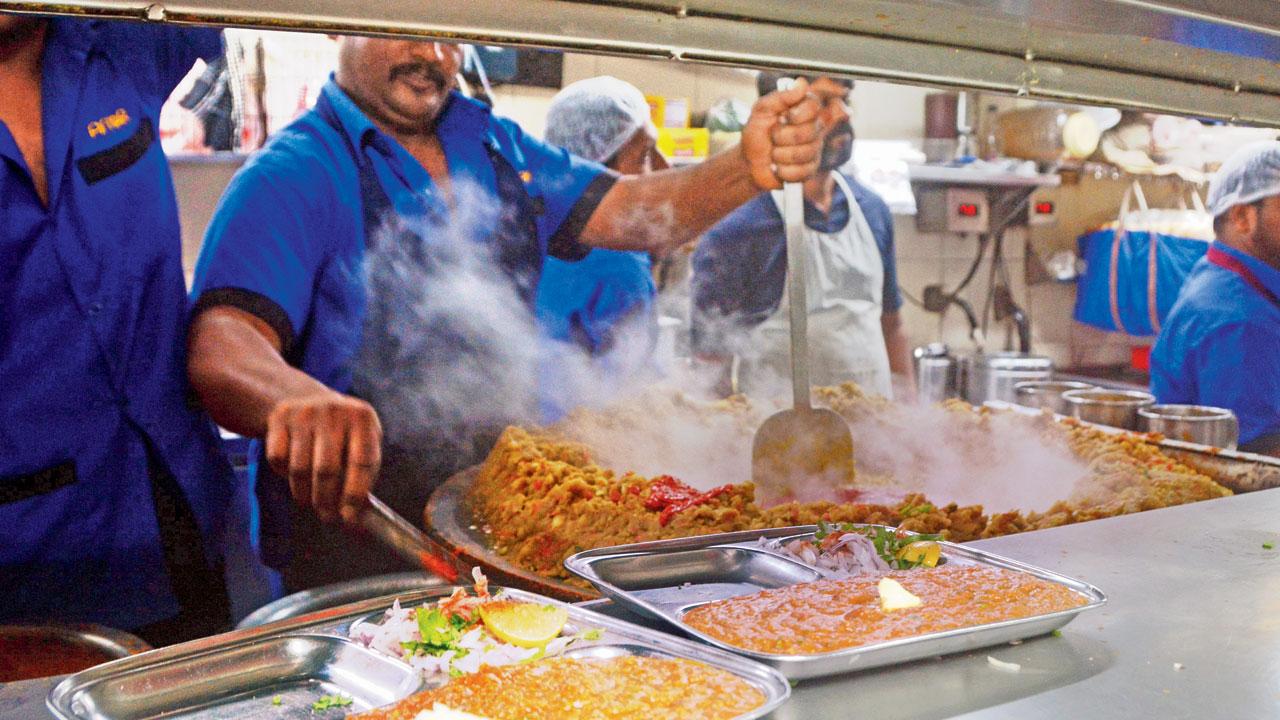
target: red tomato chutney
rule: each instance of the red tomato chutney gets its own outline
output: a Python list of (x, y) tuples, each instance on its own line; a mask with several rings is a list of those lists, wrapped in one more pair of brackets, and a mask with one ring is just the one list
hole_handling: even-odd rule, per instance
[(707, 635), (736, 647), (771, 654), (820, 654), (903, 638), (1050, 613), (1083, 606), (1088, 600), (1071, 589), (1024, 573), (989, 567), (948, 564), (934, 568), (897, 571), (886, 574), (922, 600), (921, 606), (887, 611), (882, 609), (877, 584), (883, 575), (869, 575), (846, 579), (818, 581), (769, 590), (694, 607), (683, 615), (683, 622)]

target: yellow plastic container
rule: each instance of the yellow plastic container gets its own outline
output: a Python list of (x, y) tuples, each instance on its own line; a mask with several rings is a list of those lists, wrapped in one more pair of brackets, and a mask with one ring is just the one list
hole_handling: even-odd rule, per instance
[(704, 159), (709, 155), (710, 139), (710, 132), (704, 128), (660, 128), (657, 141), (657, 148), (665, 157), (675, 160), (697, 160)]

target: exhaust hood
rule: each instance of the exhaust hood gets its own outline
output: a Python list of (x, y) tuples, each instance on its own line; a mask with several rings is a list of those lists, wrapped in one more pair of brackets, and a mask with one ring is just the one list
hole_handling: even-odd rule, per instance
[(0, 10), (332, 32), (405, 34), (495, 45), (520, 45), (758, 67), (789, 67), (895, 81), (1013, 93), (1040, 99), (1109, 105), (1280, 127), (1280, 4), (1271, 0), (780, 0), (629, 0), (598, 2), (567, 0), (203, 0), (96, 0), (52, 2), (0, 0)]

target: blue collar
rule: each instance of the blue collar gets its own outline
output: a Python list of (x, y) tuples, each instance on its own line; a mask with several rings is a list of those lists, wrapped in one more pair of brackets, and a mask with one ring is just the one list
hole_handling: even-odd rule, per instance
[(1214, 245), (1221, 251), (1238, 259), (1257, 277), (1259, 281), (1275, 295), (1280, 296), (1280, 271), (1266, 263), (1240, 250), (1217, 241)]
[[(320, 92), (333, 109), (343, 130), (354, 147), (361, 149), (367, 142), (385, 154), (389, 154), (393, 139), (384, 133), (336, 82), (332, 74)], [(455, 91), (451, 92), (437, 121), (436, 134), (443, 146), (449, 138), (470, 135), (488, 140), (490, 112), (488, 107)]]
[(66, 18), (54, 18), (49, 21), (48, 32), (46, 36), (46, 55), (53, 47), (58, 51), (67, 53), (82, 63), (96, 43), (103, 21)]

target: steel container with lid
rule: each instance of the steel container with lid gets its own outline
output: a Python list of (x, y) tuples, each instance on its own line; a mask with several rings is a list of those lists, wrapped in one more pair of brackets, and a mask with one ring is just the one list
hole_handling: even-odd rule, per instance
[(1237, 416), (1229, 409), (1207, 406), (1176, 404), (1163, 404), (1138, 409), (1140, 430), (1159, 433), (1170, 439), (1179, 440), (1231, 450), (1236, 449), (1239, 433), (1239, 426)]
[(1071, 408), (1062, 397), (1064, 393), (1073, 390), (1080, 390), (1091, 389), (1096, 386), (1086, 382), (1058, 380), (1026, 381), (1018, 382), (1015, 386), (1016, 402), (1020, 405), (1037, 409), (1047, 408), (1058, 415), (1071, 415)]
[(1026, 381), (1042, 381), (1051, 379), (1053, 374), (1053, 361), (1046, 356), (1007, 351), (1002, 352), (977, 354), (967, 359), (965, 374), (965, 399), (978, 406), (989, 400), (997, 400), (1013, 403), (1017, 403), (1016, 384)]
[(950, 355), (947, 345), (940, 343), (932, 343), (914, 349), (913, 353), (915, 364), (917, 391), (917, 400), (922, 403), (937, 403), (960, 395), (957, 363), (955, 358)]
[(1081, 420), (1131, 430), (1138, 429), (1139, 410), (1154, 404), (1156, 398), (1148, 392), (1129, 390), (1115, 390), (1104, 388), (1073, 390), (1063, 394), (1063, 398), (1071, 408), (1073, 416)]

